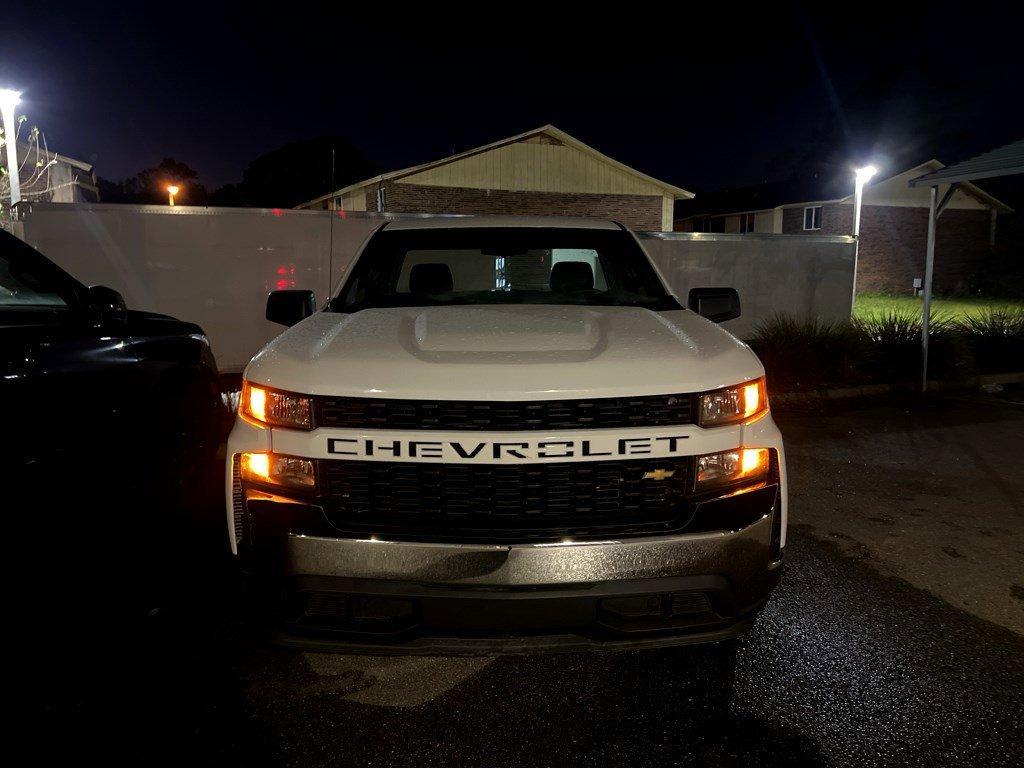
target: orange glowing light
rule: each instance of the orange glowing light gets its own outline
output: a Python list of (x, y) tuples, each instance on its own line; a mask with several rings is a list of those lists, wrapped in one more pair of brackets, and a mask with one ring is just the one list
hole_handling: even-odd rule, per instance
[(243, 399), (245, 410), (254, 418), (261, 422), (266, 422), (267, 391), (261, 388), (247, 383), (246, 391), (243, 395)]
[(241, 467), (243, 475), (248, 477), (266, 481), (270, 481), (270, 458), (269, 454), (263, 453), (243, 453), (241, 457)]
[(745, 477), (762, 473), (767, 470), (769, 459), (768, 448), (744, 448), (741, 454), (741, 462), (740, 477)]
[(747, 385), (743, 388), (744, 408), (744, 416), (748, 417), (758, 412), (760, 408), (760, 383), (757, 382)]

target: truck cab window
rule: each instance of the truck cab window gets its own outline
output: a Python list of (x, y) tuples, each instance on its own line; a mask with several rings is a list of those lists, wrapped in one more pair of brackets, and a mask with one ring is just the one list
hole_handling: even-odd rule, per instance
[(20, 308), (41, 307), (51, 308), (56, 307), (67, 307), (67, 302), (58, 294), (59, 287), (34, 269), (20, 261), (13, 261), (0, 254), (0, 307), (16, 307)]
[(331, 310), (350, 312), (377, 307), (485, 304), (557, 304), (638, 306), (653, 309), (678, 309), (679, 305), (664, 288), (638, 244), (624, 231), (564, 228), (520, 228), (479, 230), (472, 228), (441, 228), (412, 233), (400, 230), (379, 232), (368, 244), (344, 288), (331, 304)]

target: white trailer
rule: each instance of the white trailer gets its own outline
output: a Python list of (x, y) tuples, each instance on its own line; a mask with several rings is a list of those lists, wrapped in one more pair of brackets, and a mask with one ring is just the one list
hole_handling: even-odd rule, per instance
[(24, 239), (87, 285), (103, 284), (122, 292), (129, 307), (164, 313), (200, 324), (206, 332), (222, 372), (240, 372), (254, 354), (281, 329), (263, 318), (267, 293), (282, 288), (311, 289), (325, 302), (333, 283), (332, 272), (339, 274), (367, 234), (381, 222), (377, 216), (347, 214), (344, 220), (332, 213), (295, 210), (78, 204), (74, 205), (34, 204), (24, 218)]
[[(278, 288), (312, 289), (324, 303), (367, 236), (384, 220), (410, 217), (359, 212), (262, 209), (36, 203), (27, 210), (21, 223), (23, 238), (85, 284), (104, 284), (121, 292), (130, 307), (168, 314), (203, 326), (222, 372), (239, 373), (259, 349), (279, 333), (280, 327), (264, 319), (266, 295)], [(779, 310), (833, 320), (849, 319), (853, 266), (853, 239), (841, 236), (741, 235), (674, 233), (639, 233), (645, 246), (677, 295), (683, 298), (693, 286), (733, 286), (739, 289), (744, 306), (744, 316), (724, 326), (741, 337), (752, 337), (757, 323)]]

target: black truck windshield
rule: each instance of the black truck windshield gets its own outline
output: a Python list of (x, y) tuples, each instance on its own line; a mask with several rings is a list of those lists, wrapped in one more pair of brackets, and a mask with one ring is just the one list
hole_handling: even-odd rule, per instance
[(331, 301), (330, 309), (339, 312), (354, 312), (368, 308), (497, 304), (543, 304), (641, 307), (654, 310), (680, 309), (680, 305), (666, 292), (645, 254), (627, 231), (577, 228), (516, 227), (512, 228), (464, 228), (380, 231), (373, 236), (338, 296)]

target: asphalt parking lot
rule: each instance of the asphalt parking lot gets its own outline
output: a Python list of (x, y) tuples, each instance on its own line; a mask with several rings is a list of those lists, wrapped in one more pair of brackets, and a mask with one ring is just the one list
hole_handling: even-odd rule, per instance
[(784, 581), (741, 649), (729, 716), (717, 718), (702, 708), (700, 669), (689, 654), (667, 651), (486, 658), (387, 658), (305, 653), (267, 646), (239, 615), (230, 580), (222, 569), (209, 570), (185, 604), (111, 627), (78, 628), (44, 644), (26, 633), (11, 667), (20, 689), (12, 748), (21, 742), (27, 763), (376, 764), (557, 765), (772, 764), (1020, 765), (1024, 758), (1024, 409), (1024, 391), (799, 407), (776, 414), (786, 438), (791, 481), (792, 516)]

